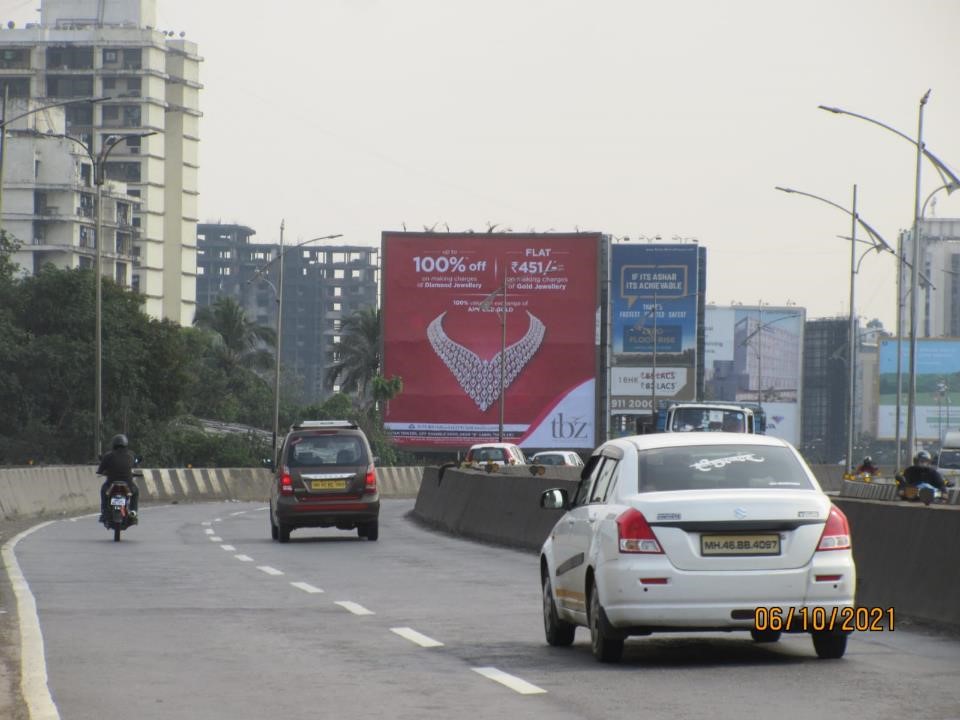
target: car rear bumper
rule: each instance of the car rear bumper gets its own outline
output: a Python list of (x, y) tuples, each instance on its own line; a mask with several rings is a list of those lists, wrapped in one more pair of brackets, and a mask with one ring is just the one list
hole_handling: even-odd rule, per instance
[(359, 498), (340, 499), (317, 497), (301, 499), (294, 497), (282, 497), (278, 499), (276, 509), (277, 520), (279, 524), (289, 527), (316, 527), (347, 526), (367, 523), (378, 519), (380, 507), (380, 498), (378, 494)]
[(617, 561), (602, 565), (595, 571), (600, 598), (610, 624), (619, 628), (686, 628), (749, 629), (754, 627), (756, 609), (762, 608), (783, 618), (804, 616), (800, 609), (824, 608), (828, 615), (834, 608), (853, 607), (856, 582), (855, 570), (850, 553), (824, 553), (806, 566), (797, 569), (750, 571), (678, 571), (662, 556)]

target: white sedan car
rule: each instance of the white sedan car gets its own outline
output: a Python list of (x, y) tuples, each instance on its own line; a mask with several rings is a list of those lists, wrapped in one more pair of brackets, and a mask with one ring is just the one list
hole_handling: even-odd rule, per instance
[(531, 464), (583, 467), (584, 463), (577, 453), (572, 451), (554, 450), (550, 451), (542, 451), (533, 455), (530, 460)]
[(621, 659), (625, 637), (656, 632), (749, 631), (757, 642), (776, 642), (783, 632), (811, 632), (815, 652), (822, 658), (842, 658), (854, 619), (855, 568), (847, 519), (820, 488), (812, 472), (791, 444), (769, 436), (728, 433), (664, 433), (613, 439), (597, 449), (586, 464), (575, 496), (560, 488), (543, 492), (541, 507), (565, 510), (542, 547), (540, 560), (546, 642), (556, 646), (572, 645), (576, 626), (589, 627), (593, 653), (603, 663)]

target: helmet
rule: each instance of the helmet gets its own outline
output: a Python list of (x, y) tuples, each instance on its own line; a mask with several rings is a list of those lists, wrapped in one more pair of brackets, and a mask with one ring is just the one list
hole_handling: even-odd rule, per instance
[(867, 456), (863, 458), (863, 464), (872, 464), (872, 458), (869, 456)]
[(128, 445), (128, 441), (127, 437), (123, 434), (118, 434), (113, 437), (111, 442), (113, 449), (126, 448)]
[(914, 463), (927, 462), (925, 463), (931, 462), (931, 456), (926, 450), (920, 450), (914, 458)]

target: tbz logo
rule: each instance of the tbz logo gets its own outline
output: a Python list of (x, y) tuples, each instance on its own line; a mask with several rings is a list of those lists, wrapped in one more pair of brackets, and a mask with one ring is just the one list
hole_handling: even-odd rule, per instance
[(588, 422), (582, 420), (580, 416), (570, 417), (565, 417), (562, 412), (556, 415), (550, 422), (552, 438), (563, 439), (588, 438), (587, 434)]

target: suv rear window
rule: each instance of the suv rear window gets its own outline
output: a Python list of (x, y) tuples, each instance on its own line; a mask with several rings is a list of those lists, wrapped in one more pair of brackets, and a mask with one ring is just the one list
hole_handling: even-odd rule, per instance
[(712, 445), (654, 449), (640, 452), (638, 456), (638, 492), (686, 490), (735, 489), (760, 488), (793, 490), (800, 489), (814, 489), (803, 467), (792, 452), (785, 447), (749, 445)]
[(359, 437), (351, 434), (305, 434), (293, 436), (290, 440), (285, 463), (290, 467), (310, 467), (322, 465), (356, 465), (367, 464), (365, 448)]

